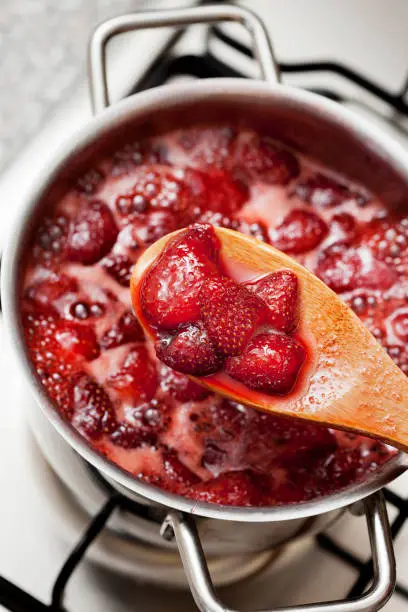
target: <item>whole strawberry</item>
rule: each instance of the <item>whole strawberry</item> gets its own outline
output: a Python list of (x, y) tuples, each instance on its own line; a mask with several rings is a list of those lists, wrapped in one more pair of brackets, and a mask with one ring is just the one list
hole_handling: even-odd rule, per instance
[(278, 331), (289, 333), (295, 328), (297, 321), (298, 280), (296, 275), (289, 270), (278, 270), (262, 278), (258, 281), (254, 283), (248, 283), (246, 286), (265, 302), (268, 308), (267, 317), (267, 321)]
[(256, 328), (262, 321), (265, 316), (266, 308), (261, 299), (249, 291), (246, 287), (227, 277), (215, 277), (203, 283), (200, 293), (201, 316), (209, 336), (220, 352), (226, 356), (232, 356), (241, 353), (253, 334)]
[(225, 370), (231, 377), (241, 382), (251, 389), (270, 394), (285, 394), (290, 392), (294, 386), (306, 356), (305, 350), (302, 345), (290, 336), (271, 333), (262, 333), (255, 337), (249, 344), (243, 353), (227, 360)]

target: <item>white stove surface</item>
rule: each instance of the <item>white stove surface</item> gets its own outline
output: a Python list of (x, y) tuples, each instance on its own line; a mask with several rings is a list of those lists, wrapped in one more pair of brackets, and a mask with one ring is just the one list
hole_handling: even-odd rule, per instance
[[(32, 405), (5, 337), (2, 320), (0, 326), (0, 380), (3, 401), (0, 422), (0, 573), (46, 603), (50, 602), (50, 592), (57, 573), (86, 525), (86, 520), (62, 503), (51, 471), (41, 459), (28, 431), (25, 413)], [(362, 71), (383, 85), (397, 91), (408, 75), (408, 3), (404, 0), (309, 0), (261, 1), (247, 0), (246, 4), (263, 16), (270, 30), (278, 57), (285, 61), (335, 59)], [(245, 583), (219, 591), (226, 604), (245, 611), (343, 597), (353, 583), (356, 576), (353, 570), (337, 559), (317, 548), (312, 540), (285, 552), (277, 567), (270, 568)], [(152, 587), (106, 570), (93, 560), (84, 560), (74, 573), (66, 594), (66, 607), (69, 612), (126, 612), (133, 610), (148, 612), (189, 612), (196, 610), (189, 593)], [(1, 219), (0, 244), (2, 248), (12, 220), (41, 165), (45, 165), (60, 141), (84, 123), (90, 115), (83, 90), (47, 127), (0, 179)], [(347, 517), (330, 530), (338, 542), (364, 559), (368, 553), (368, 541), (364, 519)], [(396, 541), (399, 582), (408, 588), (408, 530), (406, 526)], [(407, 610), (407, 601), (395, 595), (385, 608), (389, 612), (401, 612)], [(403, 476), (392, 487), (400, 493), (408, 494), (408, 476)], [(115, 86), (118, 93), (125, 86), (126, 71), (121, 69)], [(371, 116), (361, 107), (365, 97), (359, 94), (352, 107)], [(149, 50), (159, 47), (165, 38), (149, 38)], [(388, 129), (408, 144), (408, 137), (396, 126)], [(128, 61), (136, 47), (130, 43), (124, 52)], [(323, 76), (313, 78), (313, 84), (327, 84), (327, 79)], [(311, 81), (309, 77), (298, 78), (298, 83), (304, 85)], [(179, 6), (181, 1), (163, 3), (168, 6)], [(93, 558), (100, 556), (96, 542)], [(137, 38), (137, 48), (147, 49)], [(136, 68), (132, 61), (132, 74)]]

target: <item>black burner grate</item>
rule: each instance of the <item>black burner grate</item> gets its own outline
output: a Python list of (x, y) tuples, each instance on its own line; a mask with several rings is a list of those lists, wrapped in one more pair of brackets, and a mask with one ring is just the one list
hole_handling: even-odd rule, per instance
[[(339, 76), (363, 90), (371, 94), (377, 99), (387, 104), (392, 111), (408, 116), (408, 105), (405, 100), (408, 88), (408, 76), (399, 92), (394, 93), (382, 87), (372, 80), (367, 78), (362, 74), (339, 63), (328, 61), (320, 61), (318, 62), (285, 63), (283, 62), (279, 63), (280, 70), (283, 75), (288, 74), (301, 74), (326, 73)], [(220, 26), (215, 26), (211, 28), (211, 35), (231, 48), (248, 57), (253, 57), (251, 49), (246, 46), (229, 35)], [(340, 92), (333, 89), (314, 89), (312, 90), (333, 100), (343, 103), (348, 101), (347, 97)], [(222, 62), (215, 60), (218, 65), (217, 73), (212, 76), (233, 76), (238, 77), (243, 75)]]
[[(106, 483), (107, 501), (100, 511), (91, 519), (86, 530), (64, 563), (53, 585), (50, 604), (46, 604), (34, 598), (28, 593), (0, 575), (0, 605), (12, 612), (64, 612), (63, 599), (65, 588), (76, 568), (83, 558), (88, 548), (104, 528), (113, 511), (119, 509), (138, 513), (140, 509), (125, 497), (117, 493)], [(214, 55), (209, 44), (205, 53), (198, 55), (177, 55), (174, 48), (179, 38), (175, 36), (173, 44), (168, 46), (156, 59), (149, 69), (135, 85), (133, 93), (161, 85), (177, 77), (201, 78), (222, 77), (246, 77), (235, 69)], [(383, 88), (363, 75), (343, 65), (333, 62), (305, 62), (301, 63), (280, 63), (281, 74), (302, 74), (325, 73), (338, 76), (370, 94), (387, 105), (389, 113), (395, 118), (396, 113), (408, 117), (408, 105), (405, 101), (405, 95), (408, 88), (408, 79), (401, 91), (395, 94)], [(356, 571), (357, 577), (346, 596), (356, 597), (365, 591), (372, 578), (372, 560), (365, 561), (343, 548), (325, 533), (315, 537), (319, 547)], [(408, 518), (408, 497), (404, 498), (385, 488), (385, 496), (389, 506), (398, 512), (392, 523), (392, 536), (395, 540)], [(250, 49), (227, 34), (222, 28), (217, 26), (209, 29), (208, 42), (215, 39), (247, 57), (252, 57)], [(351, 101), (337, 89), (313, 88), (314, 91), (342, 104)], [(408, 588), (398, 583), (395, 591), (408, 602)]]
[[(321, 548), (329, 553), (334, 555), (352, 568), (357, 570), (358, 576), (348, 592), (347, 597), (353, 598), (363, 593), (371, 581), (373, 573), (373, 569), (372, 560), (363, 561), (340, 546), (324, 533), (316, 536), (317, 543)], [(389, 506), (394, 507), (397, 511), (396, 517), (391, 524), (391, 531), (394, 542), (408, 518), (408, 498), (403, 498), (385, 487), (384, 494)], [(408, 588), (398, 583), (397, 583), (395, 591), (408, 602)]]

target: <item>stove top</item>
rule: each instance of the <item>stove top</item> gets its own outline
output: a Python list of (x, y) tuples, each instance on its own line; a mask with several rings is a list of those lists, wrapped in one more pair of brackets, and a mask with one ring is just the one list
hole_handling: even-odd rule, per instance
[[(130, 610), (191, 612), (196, 609), (188, 592), (151, 586), (146, 578), (146, 568), (157, 575), (162, 573), (164, 584), (171, 571), (178, 581), (182, 569), (173, 554), (147, 550), (136, 539), (127, 541), (104, 528), (107, 522), (111, 525), (118, 507), (129, 512), (126, 502), (93, 474), (93, 489), (85, 511), (48, 466), (33, 440), (26, 424), (25, 409), (30, 410), (31, 401), (22, 385), (16, 364), (3, 349), (0, 369), (6, 417), (0, 421), (0, 484), (2, 495), (0, 530), (0, 607), (17, 612), (97, 610), (123, 612)], [(367, 23), (368, 2), (333, 2), (329, 14), (322, 3), (309, 1), (307, 12), (294, 0), (286, 2), (284, 11), (262, 1), (247, 3), (264, 17), (273, 35), (278, 58), (286, 56), (280, 63), (284, 81), (317, 91), (374, 120), (404, 143), (408, 143), (407, 125), (408, 107), (405, 100), (408, 43), (399, 23), (408, 17), (407, 5), (396, 0), (399, 10), (384, 14), (382, 0), (371, 0)], [(357, 596), (367, 587), (373, 575), (364, 519), (347, 516), (323, 534), (283, 548), (247, 558), (239, 558), (219, 568), (226, 584), (234, 578), (241, 578), (237, 585), (220, 587), (220, 596), (226, 605), (241, 609), (256, 609)], [(157, 43), (153, 62), (139, 70), (130, 90), (139, 91), (171, 81), (219, 76), (253, 76), (255, 71), (245, 34), (233, 25), (201, 30), (200, 38), (191, 32)], [(395, 542), (399, 580), (396, 593), (386, 607), (389, 612), (406, 610), (408, 599), (408, 556), (406, 520), (408, 516), (408, 476), (403, 476), (385, 491)], [(36, 142), (0, 181), (0, 197), (13, 195), (13, 177), (36, 152)], [(327, 53), (333, 52), (334, 35), (329, 19), (347, 26), (347, 34), (338, 37), (337, 55), (342, 61), (326, 61)], [(290, 46), (287, 33), (299, 37), (299, 26), (291, 29), (289, 17), (298, 11), (297, 20), (308, 19), (309, 30)], [(371, 30), (383, 33), (390, 46), (368, 44)], [(356, 55), (362, 62), (350, 61), (350, 48), (344, 49), (346, 41)], [(393, 21), (395, 29), (387, 34), (386, 17)], [(3, 217), (3, 232), (12, 214), (9, 209)], [(88, 467), (78, 458), (85, 478), (89, 478)], [(387, 63), (391, 47), (394, 61)], [(4, 337), (4, 328), (0, 327), (0, 342)], [(362, 35), (358, 45), (353, 37)], [(58, 125), (65, 123), (62, 115)], [(397, 31), (402, 37), (396, 42)]]

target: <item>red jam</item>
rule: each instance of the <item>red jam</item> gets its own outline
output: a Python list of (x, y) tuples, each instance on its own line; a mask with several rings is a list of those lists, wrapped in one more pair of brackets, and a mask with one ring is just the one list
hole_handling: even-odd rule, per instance
[[(165, 340), (159, 348), (167, 365), (159, 361), (132, 313), (129, 280), (132, 267), (144, 249), (165, 234), (193, 223), (221, 225), (255, 236), (291, 254), (319, 276), (351, 306), (404, 372), (408, 373), (408, 216), (391, 212), (369, 193), (252, 131), (220, 126), (195, 128), (128, 145), (87, 172), (60, 201), (54, 202), (36, 228), (27, 251), (21, 298), (21, 308), (27, 346), (37, 374), (59, 412), (100, 452), (135, 476), (171, 492), (197, 500), (241, 506), (263, 506), (306, 501), (363, 480), (391, 457), (395, 451), (373, 440), (260, 412), (212, 394), (192, 381), (183, 373), (200, 365), (204, 372), (227, 365), (229, 374), (251, 385), (258, 384), (265, 364), (258, 365), (256, 343), (280, 342), (293, 361), (288, 373), (277, 372), (264, 383), (271, 393), (286, 393), (297, 376), (302, 360), (301, 349), (295, 349), (297, 283), (284, 270), (253, 283), (245, 277), (238, 284), (219, 280), (216, 245), (207, 239), (205, 252), (194, 250), (193, 278), (203, 275), (207, 280), (197, 303), (194, 292), (201, 283), (193, 282), (190, 293), (172, 313), (164, 301), (151, 301), (149, 310), (159, 323)], [(217, 320), (219, 303), (225, 310), (238, 300), (247, 316), (238, 318), (238, 325)], [(258, 333), (261, 319), (280, 334)], [(184, 356), (181, 364), (174, 343), (183, 348)]]
[[(283, 269), (266, 275), (256, 281), (240, 283), (226, 273), (225, 265), (228, 261), (221, 252), (221, 245), (212, 225), (195, 223), (179, 234), (167, 244), (162, 253), (146, 272), (141, 283), (140, 296), (142, 314), (156, 337), (155, 348), (157, 357), (165, 364), (180, 373), (200, 377), (224, 373), (232, 383), (239, 381), (252, 390), (275, 395), (289, 394), (294, 387), (307, 355), (303, 342), (294, 336), (297, 323), (298, 279), (292, 271)], [(135, 299), (139, 298), (138, 290)]]

